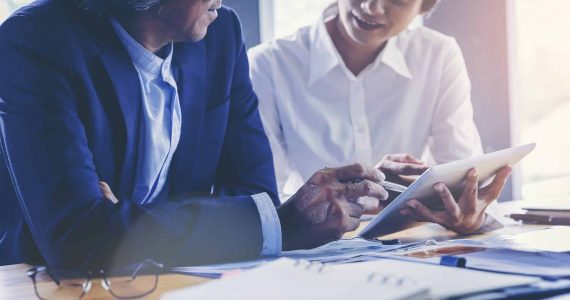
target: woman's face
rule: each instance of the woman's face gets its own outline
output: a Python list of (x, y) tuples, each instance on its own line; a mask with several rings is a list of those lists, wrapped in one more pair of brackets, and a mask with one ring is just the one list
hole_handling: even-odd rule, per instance
[(203, 39), (206, 35), (208, 26), (217, 18), (217, 11), (221, 6), (222, 0), (167, 0), (159, 10), (159, 17), (170, 29), (175, 41), (197, 41)]
[(338, 0), (339, 12), (339, 19), (342, 29), (348, 36), (353, 41), (362, 45), (374, 47), (380, 47), (390, 38), (397, 35), (408, 27), (415, 17), (421, 13), (422, 3), (423, 0)]

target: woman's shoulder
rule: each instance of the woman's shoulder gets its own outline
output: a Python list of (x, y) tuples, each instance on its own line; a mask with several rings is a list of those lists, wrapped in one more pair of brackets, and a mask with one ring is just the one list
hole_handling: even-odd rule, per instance
[(417, 27), (409, 29), (400, 34), (398, 38), (398, 42), (403, 49), (422, 51), (429, 50), (441, 51), (449, 47), (453, 47), (456, 43), (455, 39), (452, 37), (430, 28), (423, 26), (417, 26)]
[(272, 60), (286, 61), (297, 60), (302, 58), (308, 56), (310, 49), (310, 42), (311, 26), (299, 28), (295, 33), (282, 37), (273, 39), (262, 43), (249, 49), (248, 54), (250, 61), (255, 62), (255, 61), (271, 59)]

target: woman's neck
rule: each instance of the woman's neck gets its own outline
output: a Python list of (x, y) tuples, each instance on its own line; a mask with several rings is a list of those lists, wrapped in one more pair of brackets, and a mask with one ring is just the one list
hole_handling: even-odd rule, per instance
[(361, 72), (369, 65), (375, 61), (381, 51), (385, 48), (386, 42), (379, 46), (369, 46), (357, 43), (348, 35), (341, 22), (338, 16), (325, 24), (327, 31), (331, 38), (335, 47), (349, 70), (356, 76)]

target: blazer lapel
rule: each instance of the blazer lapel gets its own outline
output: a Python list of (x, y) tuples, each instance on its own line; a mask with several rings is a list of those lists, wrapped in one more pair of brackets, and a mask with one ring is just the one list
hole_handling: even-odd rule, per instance
[(126, 137), (127, 137), (124, 156), (119, 183), (118, 196), (123, 199), (130, 198), (134, 182), (136, 164), (138, 136), (138, 126), (140, 111), (140, 103), (142, 96), (138, 75), (127, 54), (124, 49), (113, 51), (105, 51), (101, 53), (100, 58), (110, 78), (120, 105), (126, 129)]
[[(180, 44), (175, 48), (173, 68), (174, 66), (174, 74), (177, 82), (179, 98), (182, 112), (182, 120), (181, 139), (174, 158), (173, 166), (181, 164), (184, 165), (184, 169), (193, 164), (192, 158), (197, 156), (195, 154), (199, 146), (199, 142), (202, 135), (204, 123), (204, 114), (207, 97), (206, 90), (206, 70), (207, 62), (205, 41), (202, 41), (190, 44)], [(183, 159), (176, 159), (179, 157)]]

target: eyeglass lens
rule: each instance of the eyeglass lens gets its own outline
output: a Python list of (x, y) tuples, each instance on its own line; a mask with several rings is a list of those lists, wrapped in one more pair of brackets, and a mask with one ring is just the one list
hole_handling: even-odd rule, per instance
[(90, 288), (90, 282), (85, 278), (61, 279), (59, 285), (56, 284), (45, 270), (37, 272), (35, 279), (35, 288), (38, 297), (45, 300), (59, 299), (64, 300), (76, 300), (81, 298)]

